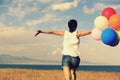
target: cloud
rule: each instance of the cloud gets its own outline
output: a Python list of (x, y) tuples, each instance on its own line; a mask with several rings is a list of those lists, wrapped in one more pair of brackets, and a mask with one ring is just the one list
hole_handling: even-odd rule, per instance
[(77, 7), (79, 1), (77, 0), (72, 1), (74, 2), (68, 2), (57, 4), (52, 5), (51, 8), (53, 10), (65, 11), (73, 7), (75, 7), (73, 8)]
[(9, 54), (14, 53), (18, 53), (20, 51), (24, 51), (24, 49), (26, 49), (25, 45), (30, 42), (30, 36), (34, 36), (30, 34), (34, 33), (33, 32), (32, 30), (25, 29), (25, 28), (21, 26), (22, 27), (18, 26), (20, 27), (10, 27), (12, 26), (6, 27), (6, 25), (5, 25), (1, 23), (0, 22), (1, 27), (0, 25), (0, 45), (1, 43), (0, 48), (0, 54), (3, 53), (4, 54), (5, 53)]
[(52, 21), (58, 21), (60, 19), (56, 18), (56, 16), (55, 15), (47, 13), (48, 14), (46, 14), (42, 17), (36, 20), (31, 20), (26, 22), (27, 25), (29, 26), (33, 26), (43, 23), (51, 21), (52, 18)]
[[(53, 57), (52, 56), (60, 53), (60, 48), (55, 49), (56, 47), (60, 47), (58, 46), (55, 45), (60, 45), (56, 42), (60, 40), (56, 39), (56, 37), (46, 35), (42, 34), (44, 35), (40, 34), (38, 37), (34, 37), (34, 35), (36, 31), (29, 29), (27, 29), (23, 26), (7, 26), (6, 28), (6, 25), (2, 23), (0, 23), (0, 54), (6, 54), (20, 56), (25, 56), (34, 58), (38, 58), (39, 59), (45, 56), (48, 56), (48, 52), (49, 53), (53, 55), (49, 55), (49, 57)], [(33, 54), (34, 52), (34, 56)]]
[(35, 20), (27, 21), (26, 23), (28, 26), (35, 25), (49, 21), (49, 19), (53, 17), (53, 15), (49, 14), (47, 14), (41, 18), (37, 20)]
[(0, 55), (1, 53), (4, 54), (5, 53), (10, 54), (14, 52), (15, 53), (20, 52), (18, 51), (22, 51), (26, 48), (25, 47), (18, 45), (17, 46), (13, 45), (2, 45), (4, 46), (0, 46)]
[(13, 16), (17, 16), (19, 18), (24, 18), (25, 15), (33, 12), (37, 11), (37, 8), (33, 7), (34, 8), (26, 8), (22, 9), (21, 7), (16, 8), (10, 7), (8, 10), (9, 15)]
[(27, 5), (30, 3), (35, 4), (35, 2), (33, 2), (30, 0), (25, 1), (23, 0), (16, 0), (18, 1), (13, 1), (11, 4), (11, 6), (8, 6), (8, 15), (12, 16), (16, 16), (21, 19), (22, 18), (24, 18), (24, 16), (30, 13), (35, 12), (39, 9), (38, 6), (34, 5), (30, 6), (31, 5)]
[(81, 1), (84, 5), (86, 2), (86, 0), (81, 0)]
[(37, 0), (37, 1), (45, 4), (46, 3), (53, 2), (53, 0)]
[(57, 48), (51, 52), (53, 53), (51, 54), (56, 55), (61, 54), (61, 49), (59, 48)]
[(103, 3), (97, 3), (92, 7), (94, 8), (89, 9), (91, 8), (89, 8), (85, 5), (83, 8), (84, 13), (88, 14), (92, 14), (103, 9), (107, 7), (112, 7), (117, 10), (118, 9), (120, 9), (120, 5), (107, 5)]
[(24, 27), (17, 27), (19, 28), (13, 27), (1, 27), (0, 30), (0, 37), (9, 37), (18, 36), (25, 33), (26, 31)]
[(112, 7), (117, 10), (118, 9), (120, 9), (120, 5), (109, 5)]
[(97, 3), (97, 4), (93, 6), (94, 7), (90, 9), (88, 8), (87, 8), (86, 4), (83, 8), (84, 13), (88, 14), (92, 14), (97, 11), (105, 7), (105, 4), (101, 3)]
[(117, 57), (120, 56), (119, 52), (120, 44), (116, 45), (118, 46), (112, 47), (111, 47), (102, 43), (102, 41), (97, 41), (93, 39), (91, 35), (84, 37), (84, 39), (83, 41), (81, 36), (80, 52), (80, 56), (83, 61), (88, 61), (94, 63), (108, 65), (119, 65), (120, 58)]

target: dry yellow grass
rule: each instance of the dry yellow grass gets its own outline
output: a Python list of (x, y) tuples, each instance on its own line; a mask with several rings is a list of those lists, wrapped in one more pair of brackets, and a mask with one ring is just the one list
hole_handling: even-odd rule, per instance
[[(63, 73), (61, 70), (31, 70), (27, 69), (29, 70), (25, 69), (0, 69), (0, 80), (65, 80)], [(87, 71), (77, 71), (77, 80), (120, 80), (120, 72), (103, 72)]]

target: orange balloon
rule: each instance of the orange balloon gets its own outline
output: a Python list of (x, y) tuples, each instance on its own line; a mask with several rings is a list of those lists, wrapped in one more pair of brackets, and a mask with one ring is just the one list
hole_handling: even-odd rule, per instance
[(110, 27), (116, 30), (120, 30), (120, 14), (115, 14), (111, 16), (109, 20), (109, 23)]

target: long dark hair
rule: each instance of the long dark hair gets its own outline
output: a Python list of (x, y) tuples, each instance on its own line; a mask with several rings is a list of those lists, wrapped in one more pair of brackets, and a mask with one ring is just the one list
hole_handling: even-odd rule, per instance
[(77, 21), (73, 19), (71, 19), (68, 23), (69, 30), (70, 32), (74, 32), (76, 30), (77, 26)]

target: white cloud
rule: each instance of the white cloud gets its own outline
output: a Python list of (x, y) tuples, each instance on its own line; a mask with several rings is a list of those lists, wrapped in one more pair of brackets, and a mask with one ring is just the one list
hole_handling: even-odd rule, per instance
[(86, 4), (83, 8), (84, 13), (88, 14), (92, 14), (98, 10), (100, 10), (105, 7), (105, 4), (101, 3), (97, 3), (97, 4), (93, 6), (94, 7), (90, 9), (88, 8), (87, 8)]
[(61, 49), (59, 48), (57, 48), (51, 52), (53, 53), (51, 54), (56, 55), (61, 54)]
[(1, 21), (0, 24), (0, 28), (5, 27), (5, 26)]
[(81, 60), (90, 62), (98, 64), (111, 65), (119, 65), (120, 58), (118, 57), (120, 56), (119, 52), (120, 44), (118, 44), (118, 45), (114, 47), (109, 47), (111, 46), (106, 45), (103, 43), (101, 42), (103, 41), (97, 41), (93, 39), (91, 35), (89, 36), (84, 37), (84, 40), (81, 40), (80, 48), (81, 56)]
[(42, 3), (46, 3), (53, 2), (53, 0), (36, 0)]
[(9, 54), (14, 53), (18, 53), (20, 51), (24, 51), (24, 49), (26, 49), (25, 45), (31, 41), (30, 38), (30, 36), (33, 36), (33, 31), (31, 30), (25, 29), (25, 28), (21, 26), (22, 27), (10, 27), (12, 26), (6, 27), (6, 25), (5, 25), (1, 23), (0, 22), (1, 27), (0, 25), (0, 45), (1, 43), (0, 48), (0, 55), (2, 52), (2, 54), (6, 53)]
[(120, 5), (109, 5), (112, 7), (117, 10), (118, 9), (120, 9)]
[(22, 51), (26, 48), (20, 45), (2, 45), (4, 46), (0, 46), (0, 55), (1, 53), (4, 54), (5, 53), (10, 54), (14, 52), (15, 53), (20, 52), (18, 51)]
[(68, 2), (56, 4), (53, 4), (51, 7), (52, 10), (56, 10), (65, 11), (73, 7), (77, 7), (79, 1), (77, 0), (72, 1), (74, 2)]
[(88, 14), (92, 14), (96, 12), (101, 10), (102, 12), (102, 8), (103, 9), (107, 7), (112, 7), (117, 10), (118, 9), (120, 9), (120, 5), (107, 5), (103, 3), (97, 3), (93, 6), (94, 7), (90, 9), (85, 5), (83, 8), (84, 13)]
[[(24, 28), (24, 26), (13, 26), (15, 27), (10, 26), (6, 27), (6, 25), (2, 23), (0, 23), (0, 54), (6, 54), (20, 56), (25, 56), (34, 58), (38, 58), (39, 59), (45, 56), (48, 56), (48, 53), (51, 52), (51, 54), (57, 55), (55, 54), (60, 51), (60, 48), (56, 49), (55, 50), (56, 42), (54, 41), (60, 41), (58, 40), (57, 39), (47, 35), (44, 35), (40, 34), (39, 36), (35, 37), (34, 36), (34, 35), (36, 31)], [(50, 56), (49, 54), (50, 58), (52, 55)], [(59, 47), (58, 45), (57, 47)]]
[(86, 2), (86, 0), (80, 0), (84, 5)]
[(27, 21), (26, 24), (30, 26), (32, 25), (36, 25), (42, 23), (49, 21), (50, 18), (54, 16), (50, 14), (47, 14), (41, 18), (37, 20)]
[(20, 7), (16, 8), (18, 7), (12, 8), (14, 7), (10, 7), (8, 11), (8, 14), (12, 16), (16, 16), (21, 19), (22, 17), (23, 19), (25, 15), (33, 12), (37, 11), (38, 9), (34, 7), (30, 8), (26, 8), (22, 9), (21, 6)]
[(56, 16), (52, 14), (47, 14), (49, 13), (46, 14), (42, 17), (36, 20), (27, 21), (26, 24), (29, 26), (34, 26), (38, 24), (48, 22), (52, 20), (52, 21), (56, 21), (60, 19), (56, 18)]
[(31, 1), (33, 0), (25, 0), (27, 1), (21, 0), (17, 0), (16, 2), (16, 0), (12, 2), (11, 6), (8, 7), (8, 15), (12, 16), (16, 16), (21, 19), (22, 18), (24, 18), (24, 16), (30, 13), (35, 12), (39, 9), (38, 6), (35, 5), (31, 6), (28, 5), (30, 2), (34, 4), (35, 3)]
[(25, 33), (25, 31), (26, 33), (25, 28), (21, 27), (15, 28), (17, 27), (1, 27), (0, 30), (0, 37), (9, 37), (18, 36)]

